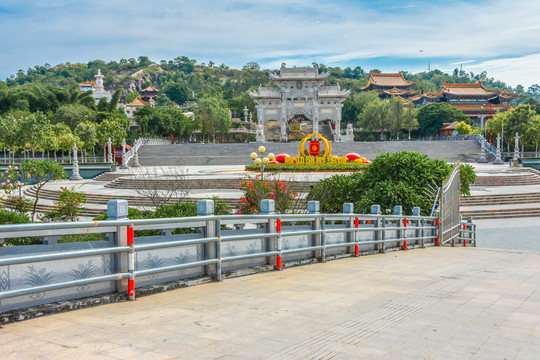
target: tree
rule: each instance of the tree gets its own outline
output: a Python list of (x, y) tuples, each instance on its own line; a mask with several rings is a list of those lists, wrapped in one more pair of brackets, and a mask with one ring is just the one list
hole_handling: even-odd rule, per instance
[(256, 71), (260, 70), (260, 67), (258, 63), (256, 62), (248, 62), (243, 66), (242, 70), (256, 70)]
[(401, 98), (397, 97), (392, 97), (389, 102), (388, 107), (388, 115), (389, 119), (388, 120), (390, 124), (391, 129), (398, 140), (400, 131), (401, 132), (403, 125), (403, 120), (405, 111), (405, 107)]
[(536, 114), (528, 123), (528, 125), (525, 134), (524, 134), (527, 141), (534, 143), (535, 147), (535, 156), (538, 156), (538, 148), (540, 140), (540, 116)]
[(125, 99), (125, 103), (128, 104), (134, 101), (140, 95), (136, 92), (131, 92), (127, 94), (126, 93)]
[(185, 102), (189, 99), (189, 89), (185, 83), (168, 83), (161, 88), (160, 94), (163, 93), (172, 101), (177, 104), (181, 104)]
[(466, 123), (470, 123), (471, 119), (461, 111), (453, 106), (445, 102), (439, 102), (433, 103), (419, 109), (417, 113), (417, 117), (419, 125), (419, 130), (422, 135), (428, 135), (433, 134), (440, 130), (444, 123), (448, 123), (465, 121)]
[(47, 128), (50, 124), (48, 118), (40, 112), (24, 117), (19, 123), (19, 134), (21, 134), (17, 137), (21, 140), (24, 145), (24, 148), (29, 148), (32, 152), (32, 156), (34, 159), (36, 149), (43, 149), (43, 141), (45, 137)]
[(165, 106), (169, 106), (172, 102), (169, 98), (164, 92), (160, 92), (156, 97), (156, 106), (161, 107)]
[(95, 112), (91, 110), (87, 107), (82, 105), (74, 104), (68, 104), (60, 107), (57, 111), (54, 116), (54, 123), (63, 123), (69, 126), (71, 130), (75, 129), (79, 123), (87, 121), (95, 122), (96, 118)]
[(472, 131), (472, 127), (464, 121), (463, 121), (458, 124), (457, 124), (455, 128), (458, 134), (461, 135), (469, 135)]
[(31, 219), (34, 223), (40, 191), (48, 182), (55, 180), (62, 180), (67, 178), (67, 174), (61, 165), (53, 161), (43, 160), (24, 160), (21, 165), (21, 172), (26, 178), (36, 180), (35, 191), (35, 200), (33, 206)]
[(93, 150), (98, 142), (96, 127), (94, 123), (89, 122), (79, 123), (75, 130), (75, 135), (79, 138), (82, 143), (78, 146), (84, 150), (84, 154), (87, 159), (87, 150)]
[(408, 131), (408, 138), (410, 141), (411, 137), (411, 131), (414, 130), (418, 129), (419, 126), (418, 121), (416, 117), (416, 111), (414, 107), (415, 106), (410, 105), (405, 108), (406, 109), (403, 120), (403, 129)]
[(508, 138), (515, 139), (515, 134), (517, 133), (521, 135), (519, 138), (519, 142), (523, 149), (525, 144), (526, 136), (524, 136), (529, 128), (529, 124), (536, 116), (535, 110), (530, 105), (526, 104), (522, 104), (506, 112), (507, 124), (509, 134)]
[(391, 120), (388, 114), (388, 102), (378, 100), (378, 101), (368, 104), (367, 106), (360, 115), (360, 123), (362, 127), (366, 130), (371, 131), (376, 131), (380, 133), (381, 140), (385, 139), (384, 138), (384, 132), (390, 128), (391, 124)]
[(194, 122), (183, 114), (182, 110), (178, 108), (166, 106), (160, 106), (154, 107), (146, 106), (137, 111), (135, 115), (142, 136), (167, 137), (171, 135), (177, 138), (188, 138), (194, 129)]
[[(154, 166), (151, 170), (147, 170), (138, 175), (138, 179), (137, 186), (135, 190), (138, 196), (146, 198), (156, 207), (162, 206), (170, 202), (180, 202), (184, 200), (189, 193), (189, 190), (186, 171), (183, 167), (173, 167), (159, 172), (159, 174)], [(164, 178), (168, 179), (165, 187), (159, 180)]]
[(100, 124), (97, 127), (97, 137), (100, 144), (105, 144), (108, 140), (110, 138), (113, 146), (117, 146), (121, 145), (123, 139), (127, 138), (127, 132), (129, 128), (129, 121), (125, 114), (112, 114), (108, 117)]
[(199, 100), (197, 107), (197, 115), (202, 127), (202, 133), (208, 135), (212, 134), (214, 142), (216, 134), (226, 133), (230, 129), (231, 123), (226, 102), (221, 97), (206, 97)]

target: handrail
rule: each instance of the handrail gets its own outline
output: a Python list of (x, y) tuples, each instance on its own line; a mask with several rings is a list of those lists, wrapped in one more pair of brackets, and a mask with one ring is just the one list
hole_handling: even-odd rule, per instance
[[(203, 269), (205, 274), (219, 280), (222, 276), (222, 266), (249, 267), (252, 261), (262, 262), (281, 270), (283, 257), (291, 261), (287, 256), (292, 256), (309, 259), (315, 257), (324, 260), (337, 253), (359, 256), (359, 249), (371, 254), (375, 249), (382, 253), (391, 248), (423, 247), (438, 244), (438, 219), (432, 216), (392, 215), (344, 213), (336, 214), (306, 213), (308, 214), (208, 215), (180, 218), (148, 219), (125, 219), (90, 222), (77, 222), (0, 225), (0, 238), (34, 236), (38, 234), (66, 234), (111, 233), (116, 242), (104, 242), (97, 248), (84, 248), (63, 244), (59, 251), (53, 246), (43, 245), (32, 250), (32, 246), (21, 248), (14, 252), (0, 250), (0, 267), (26, 266), (41, 271), (50, 266), (69, 270), (85, 264), (96, 257), (115, 259), (115, 269), (108, 273), (102, 267), (85, 278), (58, 277), (48, 282), (32, 284), (23, 278), (18, 278), (16, 287), (0, 288), (0, 299), (15, 298), (23, 305), (29, 295), (64, 289), (68, 299), (82, 296), (77, 291), (68, 289), (92, 284), (118, 282), (118, 284), (130, 282), (129, 299), (135, 296), (135, 279), (145, 276), (155, 278), (160, 272), (169, 274), (190, 269)], [(151, 267), (138, 265), (145, 258), (158, 251), (169, 254), (178, 254), (194, 248), (202, 255), (179, 262), (154, 262)], [(193, 228), (199, 229), (195, 234), (172, 235), (170, 230), (160, 236), (133, 236), (135, 230), (158, 229)], [(475, 225), (468, 222), (460, 233), (459, 239), (464, 238), (471, 242), (474, 235)], [(250, 229), (230, 229), (233, 224), (256, 224)], [(250, 241), (260, 244), (251, 251), (246, 251), (246, 244)], [(231, 252), (227, 249), (244, 246), (243, 252)], [(117, 285), (120, 292), (128, 288)], [(224, 231), (223, 226), (228, 226), (230, 230)], [(297, 244), (298, 238), (304, 240)], [(5, 304), (1, 303), (0, 312)], [(24, 248), (29, 251), (21, 253)], [(39, 299), (44, 295), (36, 295)]]

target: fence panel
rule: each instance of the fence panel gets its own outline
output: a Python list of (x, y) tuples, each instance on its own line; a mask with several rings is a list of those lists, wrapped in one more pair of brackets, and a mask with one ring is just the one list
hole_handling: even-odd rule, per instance
[(460, 164), (458, 161), (454, 166), (449, 176), (443, 183), (441, 187), (440, 196), (439, 214), (440, 220), (439, 224), (440, 228), (440, 240), (443, 245), (450, 242), (454, 245), (455, 243), (455, 239), (459, 236), (460, 226), (460, 210), (459, 206), (460, 192)]

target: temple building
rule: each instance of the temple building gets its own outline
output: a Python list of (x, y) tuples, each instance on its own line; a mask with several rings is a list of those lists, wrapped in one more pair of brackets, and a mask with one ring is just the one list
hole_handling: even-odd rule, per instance
[(79, 84), (79, 91), (84, 92), (91, 90), (93, 91), (95, 84), (95, 82), (93, 81), (86, 81), (84, 82)]
[(296, 123), (298, 118), (312, 122), (313, 132), (320, 133), (320, 124), (324, 122), (330, 125), (335, 142), (341, 139), (340, 126), (342, 111), (342, 103), (350, 94), (349, 90), (342, 91), (339, 86), (324, 86), (323, 84), (329, 76), (329, 72), (319, 73), (318, 65), (314, 63), (312, 67), (300, 67), (286, 68), (286, 63), (282, 63), (279, 73), (269, 73), (270, 79), (275, 83), (276, 87), (259, 87), (258, 91), (249, 92), (249, 95), (256, 105), (259, 128), (262, 129), (269, 124), (279, 124), (279, 137), (280, 141), (286, 141), (291, 130), (291, 123)]
[(408, 99), (420, 95), (420, 91), (411, 89), (417, 83), (408, 81), (403, 77), (402, 72), (396, 73), (380, 73), (370, 72), (370, 76), (367, 84), (365, 87), (358, 89), (361, 91), (377, 91), (381, 98), (389, 98), (393, 96), (399, 96), (405, 99)]
[(472, 119), (474, 125), (483, 125), (484, 121), (493, 116), (494, 112), (510, 110), (513, 106), (509, 104), (518, 95), (514, 93), (509, 93), (504, 90), (493, 90), (485, 88), (479, 80), (477, 83), (469, 84), (449, 84), (445, 82), (437, 92), (429, 92), (410, 99), (416, 106), (423, 106), (431, 103), (445, 101), (461, 110)]
[(156, 88), (152, 86), (150, 86), (146, 88), (141, 90), (140, 93), (142, 100), (146, 101), (147, 102), (151, 100), (149, 99), (153, 99), (155, 102), (155, 99), (159, 92), (159, 89)]
[(103, 83), (103, 76), (99, 68), (97, 74), (95, 75), (96, 81), (86, 81), (79, 84), (79, 91), (84, 92), (91, 90), (93, 91), (93, 96), (97, 105), (98, 101), (102, 98), (106, 98), (109, 102), (112, 98), (111, 91), (105, 90)]
[(150, 105), (150, 103), (146, 102), (141, 99), (141, 97), (137, 97), (135, 100), (130, 103), (126, 104), (124, 110), (127, 116), (130, 121), (130, 125), (131, 127), (138, 126), (134, 119), (134, 112), (139, 109), (147, 105)]

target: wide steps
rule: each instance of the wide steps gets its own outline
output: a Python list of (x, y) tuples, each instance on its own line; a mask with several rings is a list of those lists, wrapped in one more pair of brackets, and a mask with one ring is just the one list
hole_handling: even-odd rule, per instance
[[(145, 179), (139, 179), (131, 177), (121, 177), (105, 185), (106, 188), (128, 189), (149, 188), (162, 190), (171, 188), (177, 184), (177, 180), (183, 182), (181, 186), (182, 189), (213, 189), (234, 190), (238, 190), (240, 185), (245, 180), (239, 179), (196, 179), (176, 180), (158, 179), (153, 180)], [(287, 182), (293, 187), (296, 192), (308, 192), (311, 187), (318, 182), (311, 182), (306, 181), (302, 182)]]
[(481, 186), (485, 187), (490, 186), (517, 186), (536, 185), (540, 185), (540, 176), (533, 174), (522, 174), (524, 175), (501, 176), (479, 176), (473, 186)]
[(460, 211), (460, 215), (465, 218), (471, 216), (473, 220), (486, 219), (501, 219), (512, 218), (535, 217), (540, 217), (540, 207), (536, 208), (507, 209), (487, 210), (473, 210), (469, 211), (465, 210)]
[(519, 204), (526, 203), (540, 203), (540, 193), (530, 193), (528, 194), (515, 194), (493, 195), (479, 195), (473, 196), (461, 197), (460, 202), (460, 206), (464, 207), (469, 206), (497, 205)]
[[(136, 196), (114, 195), (91, 195), (87, 194), (87, 204), (106, 205), (109, 200), (119, 199), (122, 200), (127, 200), (130, 207), (153, 207), (154, 205), (150, 199)], [(57, 201), (59, 197), (59, 192), (53, 190), (43, 189), (40, 192), (40, 199), (44, 199), (53, 201)], [(200, 198), (193, 198), (190, 197), (186, 198), (170, 198), (170, 203), (182, 201), (193, 202), (200, 200)], [(240, 203), (240, 199), (228, 199), (222, 198), (222, 200), (230, 206), (235, 206)], [(25, 191), (25, 195), (31, 197), (35, 197), (35, 188), (31, 187)]]

